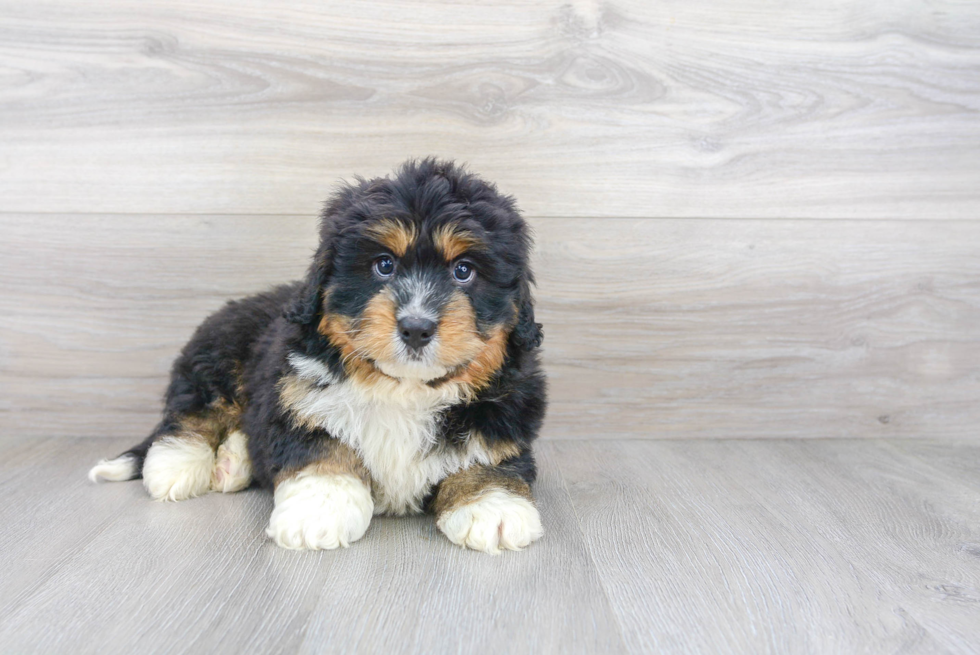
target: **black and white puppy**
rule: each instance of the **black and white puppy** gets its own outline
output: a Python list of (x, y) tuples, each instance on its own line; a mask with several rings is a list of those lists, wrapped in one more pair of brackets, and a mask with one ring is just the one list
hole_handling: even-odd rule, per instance
[(319, 246), (305, 280), (228, 304), (200, 326), (173, 366), (162, 421), (144, 442), (112, 460), (102, 460), (89, 472), (92, 481), (139, 479), (155, 500), (183, 500), (211, 491), (234, 492), (255, 484), (274, 490), (274, 507), (267, 532), (282, 548), (329, 549), (348, 545), (363, 536), (374, 514), (434, 513), (439, 529), (455, 544), (490, 553), (520, 549), (543, 535), (540, 518), (530, 493), (536, 470), (531, 448), (546, 411), (545, 381), (536, 355), (543, 336), (532, 307), (528, 228), (509, 197), (450, 162), (429, 159), (406, 163), (395, 175), (344, 186), (326, 205), (321, 218)]

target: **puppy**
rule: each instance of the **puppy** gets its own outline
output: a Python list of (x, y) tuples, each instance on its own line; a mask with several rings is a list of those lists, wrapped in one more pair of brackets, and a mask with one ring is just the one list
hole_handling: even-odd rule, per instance
[(406, 163), (392, 176), (345, 186), (327, 203), (321, 217), (319, 247), (304, 280), (230, 303), (202, 323), (173, 366), (162, 420), (145, 441), (112, 460), (103, 460), (90, 470), (89, 479), (117, 481), (141, 478), (151, 498), (178, 501), (213, 491), (235, 492), (254, 484), (274, 490), (274, 507), (266, 533), (280, 546), (297, 550), (346, 547), (363, 536), (375, 514), (403, 515), (428, 511), (435, 515), (437, 526), (454, 544), (493, 554), (525, 547), (544, 534), (530, 490), (537, 472), (531, 450), (546, 411), (545, 381), (537, 357), (543, 334), (534, 317), (529, 262), (530, 234), (511, 197), (452, 163), (428, 159)]

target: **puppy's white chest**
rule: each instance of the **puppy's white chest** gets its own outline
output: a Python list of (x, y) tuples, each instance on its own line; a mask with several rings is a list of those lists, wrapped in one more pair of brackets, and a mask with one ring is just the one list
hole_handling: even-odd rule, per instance
[(359, 406), (361, 416), (345, 430), (335, 434), (359, 453), (372, 476), (375, 512), (401, 514), (420, 511), (422, 501), (432, 486), (444, 476), (439, 454), (431, 450), (437, 440), (436, 414), (439, 407), (423, 406), (405, 406), (399, 403), (369, 402)]
[(476, 444), (464, 449), (448, 448), (438, 444), (438, 418), (440, 411), (449, 404), (450, 398), (423, 385), (399, 389), (387, 394), (368, 394), (349, 382), (341, 382), (310, 392), (316, 397), (308, 399), (305, 413), (315, 419), (333, 436), (348, 444), (359, 454), (371, 474), (376, 513), (404, 514), (422, 511), (422, 502), (434, 485), (450, 474), (473, 463), (489, 460), (482, 448)]

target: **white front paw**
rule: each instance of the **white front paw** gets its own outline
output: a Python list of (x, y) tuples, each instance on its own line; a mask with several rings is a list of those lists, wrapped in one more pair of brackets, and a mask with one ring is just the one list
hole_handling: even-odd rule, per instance
[(544, 535), (538, 510), (528, 499), (502, 490), (493, 490), (486, 493), (473, 502), (445, 513), (437, 521), (438, 527), (452, 542), (462, 546), (492, 554), (499, 554), (501, 549), (519, 550)]
[(350, 475), (318, 475), (302, 474), (279, 483), (275, 491), (275, 506), (266, 532), (279, 546), (290, 549), (331, 549), (346, 547), (363, 536), (369, 525), (373, 512), (374, 505), (369, 488), (359, 479)]

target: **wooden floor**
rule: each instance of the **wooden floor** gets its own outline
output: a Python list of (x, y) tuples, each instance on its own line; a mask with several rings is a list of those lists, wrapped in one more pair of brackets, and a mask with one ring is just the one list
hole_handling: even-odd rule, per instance
[(119, 439), (5, 439), (0, 447), (0, 521), (0, 651), (5, 653), (354, 652), (419, 653), (477, 652), (964, 653), (980, 651), (980, 444), (908, 440), (668, 440), (546, 441), (539, 448), (541, 478), (536, 490), (548, 533), (525, 552), (491, 557), (455, 548), (438, 533), (430, 517), (376, 519), (364, 539), (345, 551), (309, 553), (280, 550), (263, 536), (272, 497), (259, 490), (170, 504), (150, 503), (138, 482), (93, 486), (84, 477), (94, 459), (128, 445)]
[[(0, 577), (0, 653), (526, 652), (531, 653), (980, 653), (980, 60), (980, 3), (966, 0), (663, 2), (644, 0), (384, 0), (340, 1), (0, 0)], [(258, 490), (167, 505), (150, 503), (139, 483), (92, 486), (84, 475), (95, 460), (131, 444), (156, 423), (171, 363), (197, 324), (226, 301), (299, 277), (316, 245), (315, 216), (340, 179), (386, 174), (410, 156), (457, 158), (516, 198), (535, 233), (536, 315), (543, 323), (551, 403), (540, 446), (539, 498), (547, 536), (524, 553), (491, 558), (452, 547), (428, 518), (377, 519), (361, 542), (342, 552), (300, 553), (277, 550), (263, 534), (273, 500)]]

